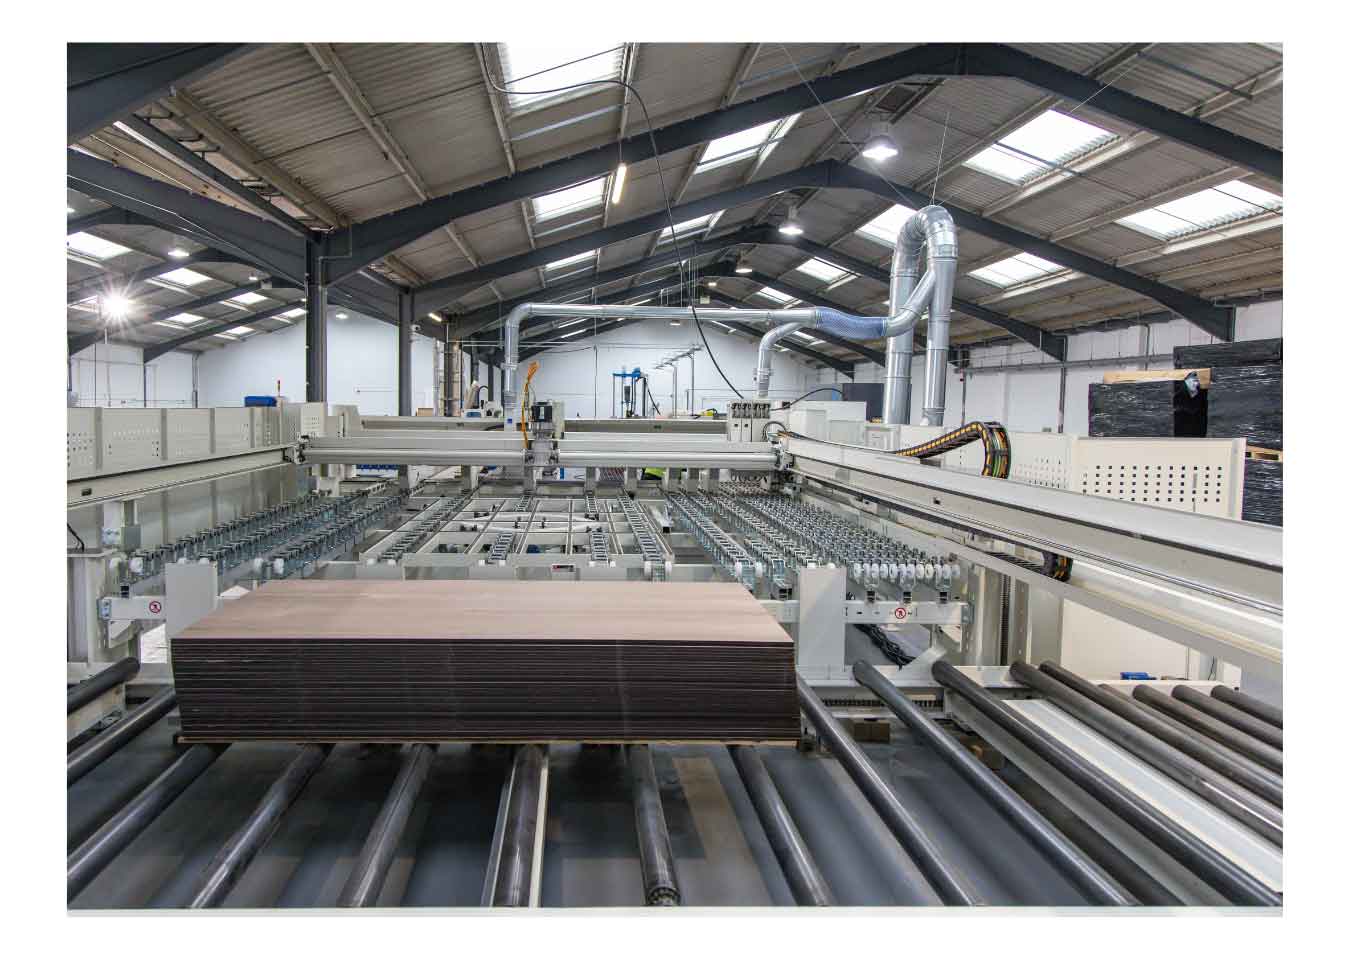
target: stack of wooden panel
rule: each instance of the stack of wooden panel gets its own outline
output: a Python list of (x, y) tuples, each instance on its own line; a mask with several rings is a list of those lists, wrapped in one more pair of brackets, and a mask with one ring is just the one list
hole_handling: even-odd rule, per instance
[(204, 618), (171, 642), (184, 739), (200, 742), (251, 740), (319, 741), (711, 741), (744, 742), (796, 740), (799, 724), (792, 639), (742, 586), (726, 583), (309, 580), (272, 582)]

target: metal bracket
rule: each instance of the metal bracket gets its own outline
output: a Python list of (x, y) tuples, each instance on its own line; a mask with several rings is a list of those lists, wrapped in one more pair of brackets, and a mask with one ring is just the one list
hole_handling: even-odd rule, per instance
[(99, 617), (105, 621), (125, 621), (142, 620), (161, 621), (166, 618), (164, 597), (144, 595), (145, 596), (118, 597), (114, 596), (100, 598), (98, 607)]

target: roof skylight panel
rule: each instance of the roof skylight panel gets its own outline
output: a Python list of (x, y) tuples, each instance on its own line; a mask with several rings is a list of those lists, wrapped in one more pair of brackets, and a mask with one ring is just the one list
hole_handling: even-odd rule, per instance
[(190, 313), (180, 313), (167, 318), (171, 322), (182, 325), (188, 325), (200, 322), (203, 318), (202, 316)]
[(831, 284), (850, 274), (848, 271), (834, 264), (819, 258), (812, 258), (794, 268), (795, 270), (806, 274), (827, 284)]
[(797, 299), (790, 295), (776, 289), (766, 286), (762, 286), (755, 294), (782, 304), (793, 302)]
[(132, 252), (130, 248), (106, 239), (84, 232), (78, 232), (67, 236), (66, 242), (69, 249), (81, 254), (100, 260), (108, 259)]
[(229, 305), (241, 308), (266, 300), (267, 298), (254, 292), (247, 291), (226, 301)]
[(674, 224), (674, 234), (671, 226), (664, 227), (660, 235), (658, 243), (669, 242), (673, 237), (684, 237), (691, 233), (700, 231), (709, 225), (713, 218), (720, 215), (721, 211), (716, 214), (710, 214)]
[(591, 250), (577, 254), (546, 264), (545, 269), (546, 273), (551, 273), (581, 264), (587, 261), (595, 259), (597, 250)]
[(180, 286), (194, 286), (212, 279), (207, 276), (191, 269), (184, 267), (166, 272), (151, 280), (153, 282), (165, 281)]
[(895, 205), (859, 228), (856, 232), (866, 238), (893, 248), (904, 223), (915, 211), (902, 205)]
[(1243, 182), (1235, 180), (1216, 187), (1206, 189), (1119, 219), (1117, 223), (1158, 238), (1167, 240), (1246, 219), (1263, 213), (1283, 211), (1282, 197)]
[(796, 114), (789, 117), (769, 122), (715, 139), (708, 144), (695, 170), (696, 174), (759, 156), (767, 157), (781, 140), (791, 129), (800, 115)]
[[(561, 89), (600, 80), (617, 79), (621, 71), (624, 44), (607, 48), (595, 43), (559, 43), (542, 45), (523, 43), (499, 43), (498, 47), (509, 107), (540, 106), (596, 92), (602, 88), (599, 84), (578, 87), (570, 90)], [(554, 94), (539, 91), (559, 91)]]
[(970, 272), (969, 276), (974, 277), (999, 288), (1006, 288), (1064, 270), (1060, 265), (1027, 253), (1021, 253), (1014, 256)]
[(598, 206), (602, 203), (606, 178), (600, 177), (557, 191), (530, 199), (535, 221), (543, 222)]
[(1116, 134), (1059, 111), (1048, 110), (964, 162), (965, 165), (1012, 183), (1021, 184), (1114, 139)]

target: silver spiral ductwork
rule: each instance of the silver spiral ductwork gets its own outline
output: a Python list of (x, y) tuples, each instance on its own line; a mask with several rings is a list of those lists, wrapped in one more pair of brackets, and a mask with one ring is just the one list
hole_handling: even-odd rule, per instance
[[(698, 319), (746, 322), (767, 322), (773, 326), (760, 341), (755, 378), (757, 397), (767, 397), (772, 375), (772, 348), (783, 338), (800, 329), (815, 329), (852, 339), (887, 339), (886, 424), (907, 422), (913, 332), (919, 318), (927, 311), (929, 316), (924, 415), (924, 424), (941, 424), (945, 407), (946, 355), (957, 258), (956, 228), (949, 214), (940, 206), (928, 206), (912, 215), (901, 228), (891, 272), (891, 314), (887, 318), (852, 315), (830, 308), (814, 306), (763, 310), (715, 307), (697, 307)], [(508, 423), (517, 414), (515, 376), (519, 358), (520, 328), (525, 319), (536, 317), (615, 319), (693, 319), (695, 307), (533, 303), (525, 303), (512, 308), (504, 323), (502, 403)], [(927, 269), (920, 272), (918, 259), (927, 247)]]
[[(525, 303), (512, 308), (504, 323), (502, 404), (507, 420), (518, 414), (515, 375), (519, 360), (520, 329), (524, 320), (534, 317), (615, 319), (693, 319), (695, 307), (532, 303)], [(773, 325), (768, 335), (773, 335), (783, 324), (799, 324), (793, 330), (809, 327), (821, 329), (851, 338), (874, 339), (885, 336), (888, 318), (850, 315), (830, 308), (808, 307), (773, 309), (746, 309), (698, 306), (698, 319), (744, 322), (763, 322)], [(755, 377), (766, 391), (772, 365), (764, 359), (771, 354), (772, 345), (792, 330), (777, 335), (768, 352), (760, 345), (760, 368)]]

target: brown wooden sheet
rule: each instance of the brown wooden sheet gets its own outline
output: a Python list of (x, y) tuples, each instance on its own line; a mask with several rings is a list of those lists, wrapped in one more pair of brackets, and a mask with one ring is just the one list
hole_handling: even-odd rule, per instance
[(796, 739), (798, 728), (793, 643), (751, 595), (736, 584), (568, 583), (509, 581), (282, 581), (226, 604), (175, 639), (172, 652), (185, 740), (436, 741), (440, 740), (755, 741)]

